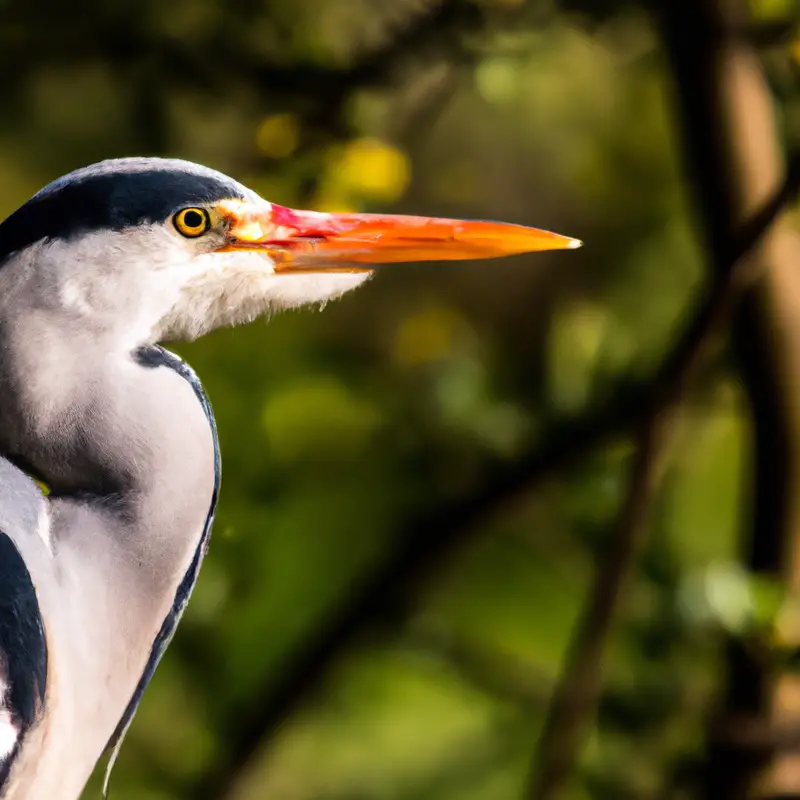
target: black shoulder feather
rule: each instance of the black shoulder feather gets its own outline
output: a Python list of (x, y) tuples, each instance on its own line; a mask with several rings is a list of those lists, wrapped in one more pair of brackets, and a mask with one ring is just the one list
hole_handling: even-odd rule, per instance
[(0, 530), (0, 667), (0, 673), (5, 684), (5, 693), (0, 699), (0, 708), (7, 712), (18, 731), (17, 741), (12, 751), (0, 759), (0, 790), (4, 786), (25, 735), (32, 726), (45, 701), (48, 657), (45, 630), (35, 589), (27, 567), (14, 543), (8, 535)]

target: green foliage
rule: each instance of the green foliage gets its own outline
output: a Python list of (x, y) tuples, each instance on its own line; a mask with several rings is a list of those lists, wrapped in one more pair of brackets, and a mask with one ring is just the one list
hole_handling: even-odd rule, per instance
[[(476, 494), (487, 466), (535, 448), (556, 421), (583, 415), (627, 383), (650, 376), (682, 322), (704, 274), (688, 215), (671, 126), (668, 85), (647, 19), (625, 4), (461, 3), (466, 31), (413, 36), (406, 59), (388, 55), (361, 74), (359, 63), (441, 4), (408, 0), (391, 12), (373, 0), (66, 4), (6, 1), (1, 5), (8, 94), (0, 125), (0, 209), (10, 211), (46, 180), (80, 164), (112, 155), (159, 152), (201, 161), (235, 174), (272, 200), (329, 209), (370, 208), (517, 221), (581, 237), (588, 245), (577, 253), (523, 257), (491, 264), (382, 269), (368, 286), (319, 313), (304, 310), (178, 347), (204, 380), (218, 418), (224, 463), (222, 499), (211, 550), (184, 622), (142, 705), (112, 783), (116, 800), (190, 798), (226, 753), (240, 714), (276, 682), (298, 648), (326, 632), (329, 617), (420, 512), (453, 497)], [(229, 800), (508, 800), (522, 796), (533, 745), (594, 565), (605, 552), (630, 446), (619, 438), (481, 522), (481, 532), (390, 609), (376, 609), (371, 634), (347, 646), (300, 710), (264, 744), (230, 789)], [(608, 679), (593, 740), (584, 754), (570, 798), (662, 798), (679, 763), (699, 751), (717, 661), (715, 632), (722, 628), (753, 637), (769, 651), (779, 638), (782, 598), (733, 566), (746, 447), (739, 394), (722, 356), (687, 404), (673, 448), (674, 460), (652, 523), (652, 538), (612, 645)], [(783, 13), (787, 2), (758, 3), (761, 14)], [(595, 20), (567, 12), (567, 6), (593, 11)]]

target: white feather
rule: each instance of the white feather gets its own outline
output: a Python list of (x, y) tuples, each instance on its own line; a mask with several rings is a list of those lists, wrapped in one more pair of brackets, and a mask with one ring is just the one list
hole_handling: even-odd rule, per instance
[(0, 760), (4, 759), (14, 751), (19, 735), (19, 730), (13, 720), (11, 713), (5, 705), (8, 686), (4, 680), (0, 679)]
[[(110, 333), (122, 340), (120, 344), (128, 349), (162, 340), (193, 339), (215, 328), (248, 322), (262, 315), (311, 304), (323, 304), (359, 286), (370, 277), (371, 272), (275, 274), (274, 263), (266, 253), (216, 251), (214, 244), (183, 238), (167, 223), (121, 231), (97, 231), (75, 239), (41, 243), (25, 256), (29, 259), (27, 270), (5, 271), (29, 282), (32, 277), (38, 304), (44, 302), (50, 312), (74, 317), (82, 330), (93, 330), (104, 336)], [(9, 298), (13, 287), (6, 290)]]

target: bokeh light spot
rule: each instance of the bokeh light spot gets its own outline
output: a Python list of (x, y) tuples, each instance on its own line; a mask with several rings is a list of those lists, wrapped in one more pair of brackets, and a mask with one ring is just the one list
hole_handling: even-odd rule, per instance
[(795, 5), (794, 0), (751, 0), (750, 5), (753, 16), (759, 19), (782, 19), (791, 16), (795, 10)]
[(341, 152), (333, 170), (336, 184), (368, 199), (387, 201), (395, 201), (403, 195), (410, 181), (411, 169), (408, 158), (401, 150), (394, 146), (376, 139), (365, 138), (354, 140), (347, 144)]
[(413, 366), (442, 359), (452, 352), (454, 342), (465, 325), (460, 316), (451, 309), (438, 307), (417, 313), (407, 318), (398, 326), (394, 339), (394, 357), (396, 362), (404, 366)]
[(279, 159), (288, 157), (296, 150), (299, 143), (300, 131), (299, 121), (295, 115), (288, 113), (281, 113), (269, 116), (262, 121), (257, 128), (255, 137), (256, 145), (260, 152), (272, 158)]
[(480, 64), (475, 73), (475, 81), (478, 92), (487, 102), (499, 104), (511, 102), (515, 97), (520, 84), (520, 68), (507, 58), (494, 58), (485, 60)]

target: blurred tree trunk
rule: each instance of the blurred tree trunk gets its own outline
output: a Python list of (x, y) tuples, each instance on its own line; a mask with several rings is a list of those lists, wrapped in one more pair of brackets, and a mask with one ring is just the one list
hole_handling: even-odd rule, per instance
[[(660, 12), (662, 32), (675, 75), (680, 119), (699, 215), (703, 219), (713, 268), (719, 272), (726, 245), (741, 222), (774, 192), (783, 179), (784, 166), (772, 99), (756, 53), (740, 34), (749, 23), (746, 0), (676, 0), (662, 5)], [(800, 440), (800, 249), (797, 235), (779, 221), (752, 257), (753, 267), (764, 270), (761, 280), (744, 297), (733, 322), (732, 343), (752, 421), (752, 458), (746, 493), (749, 511), (744, 515), (743, 560), (748, 570), (780, 580), (800, 595), (800, 494), (797, 490)], [(758, 797), (800, 796), (800, 756), (774, 749), (787, 723), (800, 727), (800, 683), (795, 677), (773, 674), (768, 665), (736, 640), (727, 644), (727, 681), (721, 700), (721, 710), (711, 727), (703, 793), (711, 800)]]
[[(742, 381), (750, 406), (752, 422), (752, 470), (748, 477), (750, 508), (743, 544), (744, 563), (750, 570), (785, 582), (788, 592), (800, 596), (800, 371), (800, 235), (779, 221), (761, 249), (765, 277), (743, 302), (732, 335)], [(784, 732), (790, 727), (800, 728), (800, 679), (790, 674), (774, 674), (767, 659), (759, 660), (754, 650), (745, 650), (741, 643), (731, 642), (728, 647), (729, 676), (721, 725), (717, 728), (724, 753), (726, 742), (734, 749), (726, 764), (709, 760), (709, 776), (730, 770), (739, 763), (742, 775), (731, 787), (730, 796), (776, 797), (800, 795), (800, 755)], [(781, 178), (783, 160), (778, 149), (771, 98), (755, 54), (740, 43), (727, 49), (724, 65), (731, 98), (730, 109), (737, 136), (738, 208), (746, 212), (757, 199), (772, 191)], [(786, 631), (800, 646), (800, 630)], [(710, 796), (720, 798), (711, 779)]]

